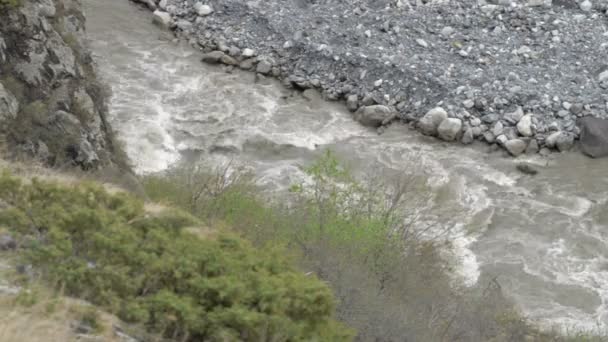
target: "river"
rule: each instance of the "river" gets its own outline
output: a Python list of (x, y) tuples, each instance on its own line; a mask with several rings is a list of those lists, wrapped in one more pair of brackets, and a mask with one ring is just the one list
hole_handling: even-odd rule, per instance
[(201, 64), (199, 51), (174, 41), (172, 35), (152, 25), (150, 13), (124, 0), (84, 0), (91, 46), (102, 75), (113, 91), (110, 105), (111, 121), (139, 173), (162, 171), (180, 160), (220, 163), (233, 159), (254, 169), (262, 184), (277, 191), (302, 178), (301, 166), (309, 163), (325, 149), (330, 148), (357, 171), (374, 167), (377, 173), (415, 169), (421, 174), (432, 190), (445, 192), (441, 204), (454, 214), (453, 239), (460, 274), (467, 285), (496, 277), (504, 289), (530, 317), (542, 323), (591, 328), (608, 326), (608, 160), (592, 160), (574, 152), (555, 155), (550, 158), (523, 157), (519, 159), (538, 165), (541, 172), (534, 177), (521, 174), (515, 169), (516, 161), (498, 152), (489, 153), (486, 146), (464, 146), (443, 143), (421, 135), (400, 124), (393, 125), (382, 135), (356, 124), (342, 104), (325, 102), (315, 95), (307, 96), (287, 90), (273, 80), (257, 80), (253, 74), (236, 70), (229, 73), (220, 68)]

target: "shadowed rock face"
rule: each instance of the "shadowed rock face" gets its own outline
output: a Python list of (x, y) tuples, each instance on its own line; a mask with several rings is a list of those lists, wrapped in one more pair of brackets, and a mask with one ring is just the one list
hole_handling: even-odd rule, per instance
[(580, 144), (582, 152), (591, 157), (596, 158), (604, 157), (608, 156), (608, 120), (592, 117), (585, 117), (579, 121), (581, 131)]
[(20, 8), (0, 10), (0, 135), (5, 136), (9, 154), (13, 157), (33, 157), (50, 166), (76, 165), (88, 170), (117, 163), (110, 129), (106, 121), (107, 108), (106, 104), (107, 92), (98, 80), (92, 58), (87, 48), (84, 26), (85, 19), (78, 0), (24, 0)]

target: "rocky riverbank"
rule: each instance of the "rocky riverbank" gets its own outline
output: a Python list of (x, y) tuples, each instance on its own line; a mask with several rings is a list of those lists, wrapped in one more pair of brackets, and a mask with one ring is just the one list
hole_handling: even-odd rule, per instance
[(85, 20), (79, 0), (22, 0), (10, 4), (0, 3), (0, 157), (37, 159), (45, 165), (57, 167), (76, 166), (87, 170), (116, 165), (121, 169), (128, 169), (126, 158), (117, 145), (106, 119), (108, 90), (98, 80), (93, 60), (87, 46), (87, 40), (84, 27)]
[(346, 1), (280, 0), (265, 1), (213, 0), (198, 1), (166, 0), (145, 2), (155, 12), (155, 21), (174, 30), (179, 35), (205, 51), (204, 61), (236, 67), (279, 78), (286, 86), (300, 89), (317, 88), (328, 100), (343, 100), (363, 124), (379, 127), (396, 118), (408, 122), (425, 134), (435, 135), (444, 140), (468, 144), (478, 140), (503, 147), (513, 155), (570, 149), (581, 133), (576, 121), (584, 116), (607, 117), (608, 100), (608, 1), (600, 0), (582, 2), (541, 0), (513, 1), (466, 1), (350, 0)]

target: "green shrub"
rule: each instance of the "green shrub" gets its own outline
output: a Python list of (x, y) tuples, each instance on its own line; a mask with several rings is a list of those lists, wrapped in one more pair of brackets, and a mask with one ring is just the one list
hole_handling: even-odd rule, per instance
[(108, 194), (102, 187), (92, 184), (66, 186), (35, 180), (28, 184), (5, 173), (0, 179), (0, 201), (9, 205), (0, 214), (0, 224), (11, 228), (21, 239), (34, 241), (23, 254), (48, 280), (71, 295), (83, 298), (108, 309), (126, 320), (145, 324), (151, 331), (185, 341), (258, 341), (262, 340), (285, 341), (337, 341), (350, 339), (350, 331), (332, 319), (334, 300), (328, 287), (317, 279), (298, 272), (280, 248), (257, 250), (237, 236), (220, 232), (208, 239), (199, 239), (184, 229), (201, 223), (188, 214), (173, 210), (154, 215), (145, 213), (142, 202), (125, 193)]
[(20, 6), (19, 5), (21, 4), (21, 0), (0, 0), (0, 8), (5, 7), (10, 7), (8, 8)]

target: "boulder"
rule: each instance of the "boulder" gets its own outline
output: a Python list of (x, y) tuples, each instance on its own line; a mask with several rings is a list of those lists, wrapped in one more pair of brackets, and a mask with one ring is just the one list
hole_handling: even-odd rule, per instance
[(504, 145), (505, 149), (513, 156), (515, 156), (515, 157), (520, 155), (525, 151), (527, 146), (526, 142), (520, 139), (511, 139), (513, 140), (508, 140)]
[(19, 104), (16, 98), (0, 83), (0, 122), (10, 119), (14, 119), (19, 111)]
[(527, 114), (522, 117), (519, 121), (517, 125), (517, 129), (520, 134), (525, 137), (530, 137), (533, 135), (532, 122), (532, 114)]
[(354, 118), (363, 125), (376, 128), (388, 123), (396, 117), (396, 112), (389, 107), (382, 105), (374, 105), (370, 106), (365, 106), (358, 109), (354, 114)]
[(591, 157), (596, 158), (604, 157), (608, 156), (608, 120), (589, 116), (584, 118), (580, 119), (579, 123), (581, 131), (580, 138), (580, 146), (583, 153)]
[(516, 169), (521, 172), (525, 174), (531, 175), (535, 175), (538, 174), (538, 170), (534, 167), (531, 165), (527, 163), (519, 163), (521, 164), (517, 164)]
[(213, 51), (202, 55), (202, 61), (211, 64), (216, 64), (220, 63), (228, 65), (238, 65), (238, 62), (233, 58), (221, 51), (217, 50), (218, 51)]
[(474, 135), (473, 128), (470, 128), (470, 127), (466, 129), (461, 140), (462, 143), (466, 145), (473, 143), (475, 137)]
[(572, 148), (574, 141), (574, 137), (570, 134), (562, 131), (558, 131), (553, 133), (547, 137), (545, 141), (545, 145), (550, 148), (555, 148), (560, 151), (566, 151)]
[(170, 14), (166, 12), (158, 10), (155, 10), (153, 14), (153, 23), (163, 28), (170, 28), (172, 24), (172, 18)]
[[(134, 0), (134, 2), (142, 4), (148, 7), (150, 10), (154, 11), (158, 8), (153, 0)], [(166, 9), (166, 4), (165, 2), (165, 6), (160, 8)]]
[(358, 107), (358, 101), (359, 103), (358, 95), (354, 94), (347, 96), (346, 104), (347, 108), (352, 112), (356, 111)]
[(513, 125), (516, 125), (523, 118), (524, 114), (522, 107), (518, 107), (512, 112), (507, 113), (504, 115), (504, 119), (508, 122)]
[(199, 16), (207, 16), (213, 13), (214, 10), (213, 9), (211, 6), (203, 4), (199, 2), (198, 2), (194, 4), (194, 8), (196, 12)]
[(13, 237), (7, 234), (0, 234), (0, 251), (14, 250), (17, 246), (17, 244)]
[(272, 64), (270, 61), (266, 60), (261, 60), (258, 64), (256, 68), (256, 72), (265, 75), (269, 74), (272, 69)]
[(447, 112), (441, 107), (437, 107), (430, 110), (420, 119), (418, 123), (418, 127), (423, 134), (430, 135), (437, 135), (437, 130), (439, 126), (448, 116)]
[(437, 129), (438, 134), (440, 139), (447, 141), (454, 141), (461, 131), (462, 127), (462, 121), (457, 118), (447, 118), (441, 122)]

